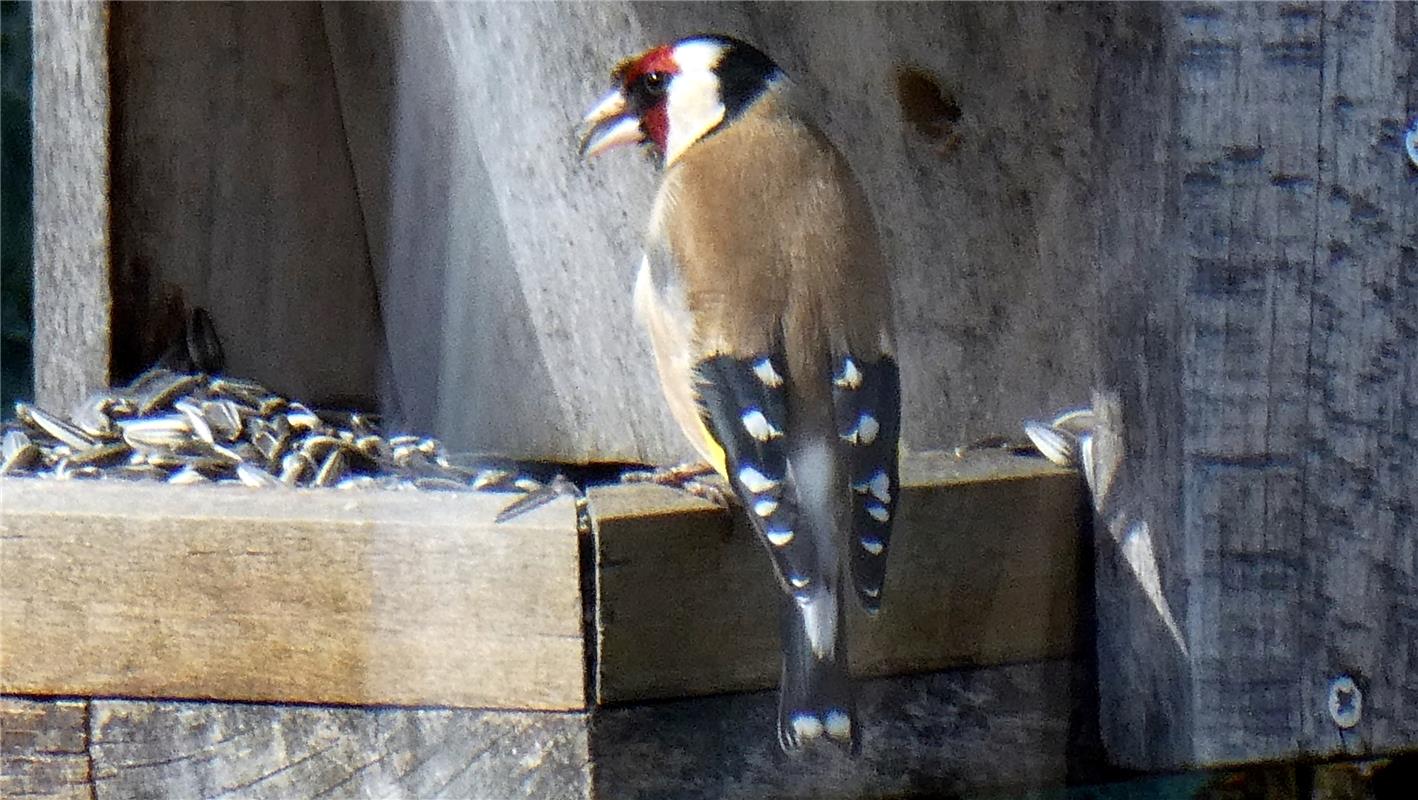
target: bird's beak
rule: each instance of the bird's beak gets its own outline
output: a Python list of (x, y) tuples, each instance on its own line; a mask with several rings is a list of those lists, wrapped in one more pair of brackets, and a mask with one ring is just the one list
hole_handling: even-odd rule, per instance
[(634, 113), (628, 112), (626, 98), (620, 90), (614, 90), (605, 96), (583, 119), (580, 147), (580, 154), (583, 159), (589, 159), (617, 146), (638, 143), (645, 139), (639, 119)]

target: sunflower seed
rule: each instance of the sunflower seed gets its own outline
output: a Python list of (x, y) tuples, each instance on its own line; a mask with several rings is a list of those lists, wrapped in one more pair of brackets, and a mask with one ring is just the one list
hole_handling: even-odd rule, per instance
[(201, 376), (192, 374), (178, 373), (170, 373), (167, 377), (153, 381), (137, 399), (138, 413), (145, 416), (168, 407), (175, 398), (196, 386)]
[(211, 479), (194, 467), (190, 465), (184, 467), (170, 475), (167, 479), (167, 483), (178, 485), (189, 485), (203, 483), (209, 483)]
[(305, 454), (299, 451), (287, 453), (282, 459), (279, 479), (282, 483), (292, 486), (298, 485), (303, 476), (314, 469), (315, 463)]
[(346, 457), (344, 451), (339, 449), (334, 449), (326, 457), (314, 479), (313, 485), (321, 487), (332, 486), (346, 475)]
[(236, 403), (228, 399), (213, 401), (206, 401), (202, 403), (202, 412), (214, 436), (224, 442), (232, 442), (241, 434), (242, 424), (239, 408)]
[(171, 406), (185, 417), (193, 433), (208, 444), (216, 444), (216, 437), (207, 419), (202, 404), (189, 398), (183, 398), (174, 402)]
[(77, 406), (71, 418), (72, 423), (82, 431), (92, 437), (100, 439), (111, 438), (118, 434), (110, 413), (115, 404), (115, 398), (110, 394), (98, 393), (91, 396)]
[(261, 488), (284, 487), (283, 483), (277, 478), (264, 470), (249, 463), (241, 463), (236, 465), (236, 474), (241, 483), (251, 488)]
[(0, 474), (9, 474), (26, 469), (40, 460), (42, 451), (39, 447), (33, 444), (28, 435), (19, 430), (10, 430), (5, 433), (3, 439), (3, 467), (0, 467)]
[(300, 431), (315, 431), (324, 427), (323, 423), (318, 415), (300, 403), (293, 403), (286, 407), (284, 417), (293, 429)]
[(69, 457), (69, 462), (74, 465), (99, 467), (115, 464), (125, 459), (131, 451), (130, 445), (122, 441), (118, 441), (105, 444), (101, 444), (83, 451), (78, 452)]
[(1024, 427), (1026, 434), (1040, 453), (1053, 463), (1063, 467), (1073, 467), (1077, 465), (1078, 451), (1077, 438), (1071, 433), (1048, 424), (1033, 420), (1025, 420)]
[(95, 445), (97, 440), (61, 419), (37, 407), (22, 403), (16, 403), (16, 415), (21, 421), (34, 426), (55, 439), (76, 450), (83, 450)]
[(127, 420), (120, 420), (118, 424), (122, 432), (123, 439), (135, 448), (164, 449), (179, 449), (190, 445), (192, 429), (188, 420), (179, 414), (154, 417), (143, 417)]

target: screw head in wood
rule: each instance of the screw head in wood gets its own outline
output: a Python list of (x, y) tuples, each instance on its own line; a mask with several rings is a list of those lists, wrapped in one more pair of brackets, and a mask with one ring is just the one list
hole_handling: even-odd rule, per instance
[(1362, 716), (1362, 693), (1353, 678), (1348, 675), (1340, 675), (1330, 681), (1327, 706), (1332, 720), (1340, 729), (1351, 729), (1359, 723)]

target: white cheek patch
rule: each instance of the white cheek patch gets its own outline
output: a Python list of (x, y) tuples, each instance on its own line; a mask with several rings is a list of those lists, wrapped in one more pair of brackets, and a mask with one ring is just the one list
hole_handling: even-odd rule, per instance
[(719, 80), (711, 73), (682, 73), (673, 78), (666, 106), (669, 127), (666, 145), (666, 164), (674, 163), (683, 152), (721, 122), (727, 112), (719, 99)]
[(667, 97), (666, 110), (669, 127), (666, 145), (665, 164), (672, 164), (690, 146), (723, 121), (726, 111), (721, 101), (720, 83), (714, 71), (726, 48), (721, 43), (709, 41), (689, 41), (675, 47), (672, 55), (679, 70), (671, 81)]

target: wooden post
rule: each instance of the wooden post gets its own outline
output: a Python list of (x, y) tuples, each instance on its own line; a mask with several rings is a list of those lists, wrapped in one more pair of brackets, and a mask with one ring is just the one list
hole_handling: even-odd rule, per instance
[(108, 382), (111, 290), (109, 284), (109, 125), (108, 8), (104, 3), (66, 1), (35, 4), (33, 9), (34, 243), (34, 347), (35, 391), (39, 403), (65, 410)]
[(1101, 292), (1099, 409), (1105, 423), (1096, 448), (1101, 501), (1097, 584), (1102, 731), (1112, 759), (1126, 766), (1151, 769), (1411, 748), (1418, 737), (1418, 563), (1414, 542), (1418, 473), (1418, 198), (1400, 134), (1417, 109), (1418, 19), (1411, 4), (1188, 4), (1109, 6), (1096, 121)]

